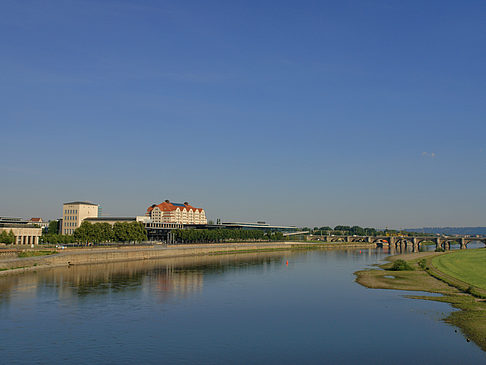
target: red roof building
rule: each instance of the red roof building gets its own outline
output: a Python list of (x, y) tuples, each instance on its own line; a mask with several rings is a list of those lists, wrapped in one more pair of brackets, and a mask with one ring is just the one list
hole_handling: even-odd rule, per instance
[(158, 205), (154, 204), (148, 207), (146, 215), (151, 217), (152, 222), (174, 223), (185, 224), (207, 224), (207, 221), (204, 209), (191, 206), (188, 202), (182, 203), (173, 203), (168, 200), (166, 200)]

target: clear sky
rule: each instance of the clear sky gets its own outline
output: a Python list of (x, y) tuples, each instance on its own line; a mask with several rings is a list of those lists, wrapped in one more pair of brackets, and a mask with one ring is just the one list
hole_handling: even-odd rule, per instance
[(204, 207), (210, 218), (315, 226), (343, 224), (382, 227), (461, 226), (486, 225), (486, 1), (450, 1), (365, 1), (165, 1), (133, 0), (1, 0), (0, 5), (0, 216), (58, 218), (63, 201), (88, 200), (101, 204), (105, 215), (129, 216), (144, 214), (148, 205), (168, 199)]

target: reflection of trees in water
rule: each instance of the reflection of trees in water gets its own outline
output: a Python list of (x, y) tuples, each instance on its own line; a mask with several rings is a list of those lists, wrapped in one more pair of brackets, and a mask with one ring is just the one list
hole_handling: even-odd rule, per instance
[(172, 296), (185, 296), (202, 290), (204, 275), (220, 275), (230, 272), (252, 270), (258, 269), (264, 271), (277, 264), (282, 265), (284, 255), (294, 255), (296, 252), (279, 252), (234, 254), (227, 254), (195, 257), (183, 257), (168, 259), (148, 260), (90, 265), (83, 265), (41, 270), (35, 273), (28, 273), (0, 278), (0, 306), (8, 303), (12, 292), (19, 292), (23, 295), (36, 295), (40, 293), (57, 296), (62, 300), (69, 300), (86, 297), (121, 292), (134, 292), (146, 290), (157, 295), (160, 299), (164, 300)]

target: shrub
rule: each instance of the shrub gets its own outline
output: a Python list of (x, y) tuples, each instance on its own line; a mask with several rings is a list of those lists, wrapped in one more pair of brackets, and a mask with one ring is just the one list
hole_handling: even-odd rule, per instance
[(440, 247), (437, 247), (435, 250), (435, 252), (445, 252), (444, 248)]
[(390, 269), (390, 270), (395, 271), (410, 271), (414, 269), (405, 261), (401, 259), (397, 259), (399, 260), (394, 261), (392, 266)]

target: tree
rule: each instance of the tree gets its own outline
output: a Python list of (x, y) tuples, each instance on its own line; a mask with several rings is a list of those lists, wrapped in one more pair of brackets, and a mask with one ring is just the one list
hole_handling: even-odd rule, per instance
[(80, 226), (74, 231), (73, 236), (76, 242), (85, 243), (86, 243), (90, 242), (90, 238), (91, 240), (93, 239), (93, 235), (92, 224), (88, 222), (82, 222)]
[(361, 227), (357, 226), (353, 226), (352, 228), (351, 226), (350, 233), (351, 235), (364, 236), (365, 234), (365, 230)]
[(59, 232), (59, 221), (57, 220), (53, 220), (51, 221), (50, 221), (48, 226), (47, 233), (52, 234), (58, 234)]
[(15, 242), (15, 236), (13, 232), (12, 231), (11, 229), (8, 234), (8, 240), (10, 244), (14, 244)]
[(0, 234), (0, 242), (3, 243), (7, 244), (8, 242), (8, 233), (6, 231), (2, 231)]
[(115, 241), (124, 242), (141, 242), (147, 240), (147, 236), (145, 228), (142, 222), (118, 222), (114, 224), (112, 236)]
[(0, 243), (10, 244), (14, 244), (15, 242), (15, 236), (11, 230), (8, 232), (4, 230), (0, 233)]

